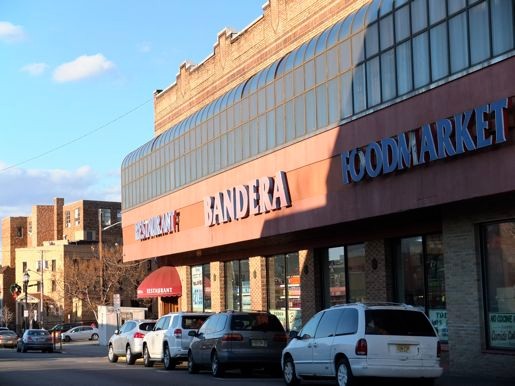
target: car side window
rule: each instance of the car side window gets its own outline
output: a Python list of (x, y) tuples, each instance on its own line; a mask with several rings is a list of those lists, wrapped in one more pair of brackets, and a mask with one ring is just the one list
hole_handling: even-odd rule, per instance
[(334, 336), (336, 326), (340, 317), (342, 313), (342, 310), (332, 309), (334, 310), (329, 310), (324, 313), (321, 318), (315, 333), (315, 338), (324, 338)]
[(304, 326), (301, 330), (298, 335), (299, 336), (303, 339), (311, 338), (314, 337), (316, 329), (320, 320), (324, 313), (324, 311), (321, 311), (313, 316)]
[(122, 332), (126, 332), (130, 331), (134, 328), (136, 323), (134, 322), (128, 322), (126, 323), (125, 323), (121, 330)]
[(343, 335), (356, 334), (358, 327), (358, 312), (356, 309), (348, 308), (349, 309), (344, 309), (338, 322), (336, 329), (336, 336)]
[(216, 332), (221, 331), (224, 329), (228, 318), (227, 315), (224, 315), (222, 314), (220, 315), (218, 320), (214, 331)]
[(155, 331), (160, 330), (162, 330), (164, 328), (167, 317), (161, 317), (156, 324), (154, 329)]

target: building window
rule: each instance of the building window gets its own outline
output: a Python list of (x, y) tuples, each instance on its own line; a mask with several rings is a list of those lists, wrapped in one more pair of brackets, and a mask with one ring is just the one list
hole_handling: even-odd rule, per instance
[(65, 227), (67, 228), (71, 227), (71, 223), (70, 212), (68, 209), (66, 212), (65, 210)]
[(287, 330), (294, 330), (299, 331), (302, 324), (301, 311), (301, 295), (299, 257), (297, 252), (278, 255), (267, 258), (267, 277), (268, 303), (269, 311), (277, 316)]
[(324, 293), (324, 298), (325, 307), (351, 302), (366, 301), (365, 263), (365, 249), (364, 244), (355, 244), (357, 245), (342, 246), (323, 249), (318, 252), (321, 258), (322, 270), (322, 286)]
[(23, 262), (22, 265), (22, 272), (26, 272), (27, 270), (27, 262)]
[(102, 226), (107, 226), (111, 225), (111, 210), (109, 209), (100, 209), (101, 221)]
[(56, 270), (56, 261), (54, 258), (51, 262), (51, 268), (52, 272), (55, 272)]
[(16, 226), (16, 237), (19, 238), (23, 238), (23, 228), (22, 226), (18, 226), (17, 228)]
[(226, 304), (226, 309), (241, 311), (251, 311), (250, 283), (249, 266), (249, 260), (235, 260), (237, 261), (225, 262), (225, 282)]
[(487, 338), (489, 348), (515, 350), (515, 250), (515, 221), (486, 224), (481, 227), (485, 289)]
[(57, 290), (56, 280), (52, 280), (51, 285), (52, 290), (51, 288), (51, 290), (52, 292), (56, 292)]
[(80, 208), (75, 208), (74, 213), (74, 221), (75, 225), (80, 225)]
[(211, 311), (211, 290), (210, 267), (209, 263), (204, 265), (191, 267), (191, 277), (192, 299), (192, 311), (199, 312)]
[(122, 216), (121, 209), (117, 209), (116, 212), (116, 220), (117, 222), (121, 222), (122, 218)]
[(395, 287), (394, 300), (415, 306), (424, 310), (437, 330), (442, 341), (448, 341), (447, 328), (447, 319), (443, 251), (441, 234), (430, 235), (402, 238), (394, 242), (393, 260), (394, 266), (394, 283)]

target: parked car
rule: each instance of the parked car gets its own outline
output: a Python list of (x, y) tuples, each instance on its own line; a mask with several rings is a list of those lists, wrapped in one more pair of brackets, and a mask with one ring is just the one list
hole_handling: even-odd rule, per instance
[(75, 341), (82, 340), (98, 340), (99, 336), (99, 333), (97, 328), (89, 326), (77, 326), (61, 334), (61, 339), (65, 342)]
[(26, 352), (29, 350), (40, 350), (43, 352), (53, 352), (53, 343), (52, 338), (50, 334), (47, 330), (41, 329), (26, 329), (21, 338), (17, 342), (17, 352)]
[(14, 331), (7, 329), (0, 329), (0, 346), (13, 348), (17, 346), (18, 336)]
[(143, 358), (145, 367), (151, 367), (157, 361), (162, 361), (166, 370), (174, 369), (177, 364), (187, 360), (188, 349), (193, 336), (189, 336), (190, 331), (196, 332), (211, 314), (207, 313), (197, 313), (179, 312), (164, 315), (158, 320), (152, 331), (146, 334), (143, 340)]
[(280, 370), (281, 353), (287, 343), (287, 335), (281, 323), (275, 315), (267, 312), (245, 312), (228, 311), (211, 315), (197, 332), (191, 332), (194, 337), (190, 345), (188, 356), (188, 372), (195, 373), (204, 367), (210, 368), (213, 376), (220, 377), (228, 367), (240, 368), (243, 373), (249, 372), (254, 368), (264, 367), (275, 372)]
[(48, 330), (51, 334), (55, 332), (60, 335), (60, 334), (69, 330), (74, 327), (79, 326), (82, 324), (78, 322), (75, 323), (63, 323), (54, 325), (53, 327)]
[(117, 362), (119, 356), (125, 356), (127, 365), (133, 365), (137, 359), (142, 356), (143, 339), (146, 334), (154, 328), (156, 321), (154, 320), (128, 320), (121, 326), (120, 330), (116, 330), (109, 340), (108, 347), (108, 360), (111, 362)]
[(437, 333), (424, 312), (411, 306), (396, 304), (367, 304), (357, 303), (331, 307), (318, 313), (311, 318), (298, 333), (292, 332), (292, 338), (283, 352), (281, 360), (285, 385), (296, 385), (304, 377), (336, 378), (338, 386), (346, 386), (352, 383), (353, 378), (362, 377), (378, 377), (417, 378), (416, 384), (430, 384), (443, 373), (440, 364), (440, 345)]

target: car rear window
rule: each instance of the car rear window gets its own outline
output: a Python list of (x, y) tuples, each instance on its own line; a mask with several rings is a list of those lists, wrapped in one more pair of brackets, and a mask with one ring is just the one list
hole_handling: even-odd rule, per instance
[(142, 331), (152, 331), (155, 325), (155, 322), (145, 322), (147, 323), (142, 323), (139, 325), (139, 329)]
[(270, 314), (252, 313), (251, 314), (239, 315), (233, 315), (231, 322), (231, 330), (236, 330), (263, 331), (267, 331), (284, 332), (284, 329), (282, 325), (275, 315)]
[(209, 315), (186, 315), (182, 317), (182, 328), (185, 329), (194, 329), (196, 330), (200, 328), (204, 322), (209, 316)]
[(365, 310), (366, 328), (365, 333), (371, 335), (388, 335), (411, 336), (435, 336), (435, 332), (431, 324), (427, 318), (422, 312), (403, 310)]
[(42, 331), (30, 331), (29, 330), (28, 335), (35, 336), (45, 336), (50, 334), (45, 330), (40, 330)]

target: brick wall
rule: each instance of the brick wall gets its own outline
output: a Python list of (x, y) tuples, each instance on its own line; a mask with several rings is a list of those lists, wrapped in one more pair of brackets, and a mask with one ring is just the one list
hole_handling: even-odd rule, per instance
[(515, 209), (512, 196), (511, 200), (485, 200), (473, 206), (461, 205), (446, 209), (443, 215), (443, 242), (445, 261), (445, 276), (448, 318), (449, 352), (450, 370), (455, 373), (460, 373), (474, 375), (495, 374), (496, 376), (515, 377), (515, 355), (502, 355), (498, 352), (487, 351), (486, 346), (484, 319), (483, 289), (478, 232), (478, 225), (485, 222), (515, 218)]
[(2, 220), (2, 266), (6, 266), (15, 267), (15, 249), (26, 247), (28, 242), (28, 217), (7, 217)]

